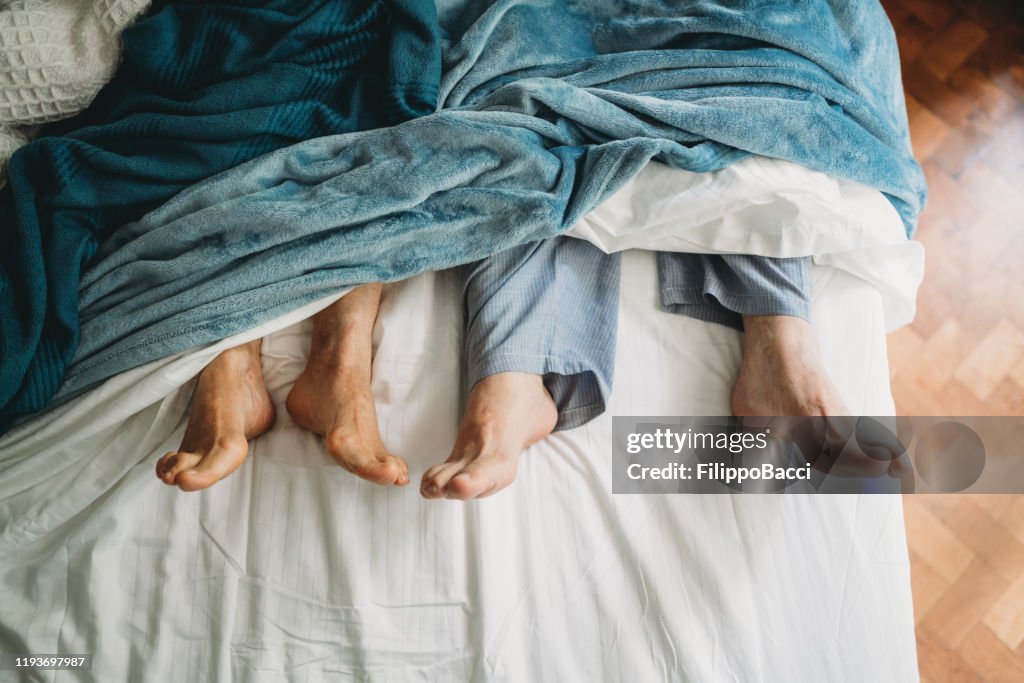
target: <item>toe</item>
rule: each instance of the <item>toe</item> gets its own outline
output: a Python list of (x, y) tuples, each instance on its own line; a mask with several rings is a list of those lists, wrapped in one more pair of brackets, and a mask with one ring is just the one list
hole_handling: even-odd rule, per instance
[(168, 452), (157, 460), (155, 467), (155, 473), (158, 478), (165, 483), (169, 483), (167, 480), (167, 475), (173, 468), (176, 462), (176, 452)]
[(221, 479), (208, 472), (199, 472), (193, 469), (184, 471), (177, 476), (175, 483), (182, 491), (188, 492), (192, 492), (208, 488)]
[(367, 442), (362, 436), (338, 429), (331, 431), (326, 438), (327, 450), (334, 460), (345, 469), (359, 477), (380, 485), (403, 485), (408, 482), (408, 467), (404, 460), (385, 451), (379, 443)]
[(445, 497), (445, 489), (449, 481), (467, 464), (461, 460), (456, 461), (449, 461), (435, 466), (426, 471), (422, 479), (420, 489), (422, 495), (426, 498), (433, 499)]
[(909, 455), (904, 452), (892, 460), (888, 474), (894, 478), (901, 478), (909, 474), (913, 471), (913, 467)]
[(398, 473), (397, 477), (393, 483), (398, 486), (404, 486), (408, 485), (410, 481), (407, 463), (403, 459), (396, 456), (389, 455), (388, 458), (394, 463), (397, 468)]
[(178, 473), (175, 482), (183, 491), (195, 491), (209, 487), (230, 474), (239, 467), (244, 460), (248, 450), (248, 444), (244, 437), (221, 437), (211, 450), (200, 458), (195, 465)]
[(447, 498), (462, 500), (473, 499), (494, 488), (494, 483), (488, 479), (479, 475), (474, 475), (463, 471), (454, 476), (449, 482), (446, 487), (445, 493)]
[(494, 493), (506, 487), (515, 477), (515, 465), (502, 460), (489, 458), (475, 461), (468, 465), (448, 482), (446, 489), (446, 497), (455, 499), (464, 500), (483, 497)]
[(357, 476), (377, 484), (384, 485), (396, 484), (401, 481), (403, 476), (407, 479), (404, 462), (394, 456), (388, 456), (379, 460), (375, 459), (367, 461), (356, 461), (346, 460), (340, 463), (344, 467)]
[(376, 483), (384, 485), (397, 485), (402, 481), (403, 477), (407, 478), (405, 462), (395, 456), (388, 455), (382, 457), (367, 470), (365, 477)]
[(157, 464), (157, 475), (166, 485), (175, 485), (177, 477), (184, 471), (190, 469), (200, 462), (201, 458), (200, 454), (184, 451), (176, 451), (168, 453), (160, 459)]

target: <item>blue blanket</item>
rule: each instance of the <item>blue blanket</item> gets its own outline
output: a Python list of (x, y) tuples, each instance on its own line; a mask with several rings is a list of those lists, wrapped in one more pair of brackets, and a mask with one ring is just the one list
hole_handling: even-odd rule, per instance
[(391, 128), (315, 139), (266, 155), (186, 190), (138, 222), (125, 226), (102, 248), (81, 283), (81, 343), (59, 396), (69, 397), (127, 368), (238, 332), (352, 284), (400, 279), (484, 257), (514, 245), (559, 234), (654, 159), (692, 171), (715, 171), (752, 153), (789, 160), (878, 188), (892, 201), (911, 233), (925, 197), (924, 177), (911, 155), (894, 35), (876, 0), (809, 0), (795, 4), (732, 0), (616, 0), (569, 2), (558, 0), (448, 0), (437, 3), (444, 54), (439, 112)]
[(77, 347), (79, 336), (79, 287), (82, 270), (101, 244), (114, 251), (124, 236), (117, 230), (167, 201), (184, 188), (268, 152), (314, 137), (391, 125), (435, 110), (441, 58), (436, 13), (432, 0), (258, 0), (209, 2), (205, 0), (156, 0), (150, 15), (124, 33), (124, 61), (116, 76), (84, 113), (46, 129), (44, 137), (17, 152), (9, 166), (10, 183), (0, 196), (0, 331), (0, 429), (13, 418), (40, 409), (54, 393)]

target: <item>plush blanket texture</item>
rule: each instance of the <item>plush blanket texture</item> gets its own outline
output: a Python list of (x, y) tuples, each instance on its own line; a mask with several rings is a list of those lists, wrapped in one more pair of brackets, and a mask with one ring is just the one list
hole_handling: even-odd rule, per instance
[[(186, 187), (263, 154), (307, 139), (393, 124), (435, 110), (440, 69), (440, 51), (435, 7), (430, 0), (252, 0), (245, 2), (156, 1), (150, 15), (124, 33), (124, 62), (113, 80), (83, 114), (49, 127), (43, 137), (15, 152), (9, 167), (9, 185), (0, 195), (0, 235), (5, 246), (0, 255), (0, 425), (42, 407), (53, 394), (79, 343), (80, 276), (101, 243), (115, 250), (125, 235), (119, 229), (154, 209)], [(235, 240), (234, 236), (209, 234), (211, 240)]]
[[(923, 175), (911, 156), (895, 39), (883, 10), (875, 0), (809, 0), (795, 4), (732, 0), (664, 1), (452, 0), (437, 3), (444, 57), (439, 112), (386, 129), (313, 139), (266, 155), (188, 189), (137, 222), (122, 226), (102, 245), (80, 283), (81, 342), (59, 395), (66, 398), (127, 368), (235, 333), (345, 286), (375, 280), (392, 280), (481, 258), (516, 244), (560, 234), (654, 159), (693, 171), (715, 171), (752, 153), (784, 159), (880, 189), (892, 201), (911, 233), (924, 199)], [(37, 250), (38, 269), (27, 273), (4, 264), (27, 316), (14, 315), (16, 298), (8, 293), (2, 304), (4, 344), (37, 362), (27, 371), (4, 358), (3, 387), (39, 382), (39, 363), (58, 368), (76, 346), (72, 295), (39, 276), (43, 263), (53, 272), (58, 250), (24, 243), (18, 251)], [(43, 283), (48, 299), (44, 326), (35, 294), (22, 288)], [(80, 229), (64, 224), (50, 232), (54, 240)], [(39, 400), (15, 403), (20, 412), (40, 408)], [(45, 398), (53, 383), (32, 395)]]

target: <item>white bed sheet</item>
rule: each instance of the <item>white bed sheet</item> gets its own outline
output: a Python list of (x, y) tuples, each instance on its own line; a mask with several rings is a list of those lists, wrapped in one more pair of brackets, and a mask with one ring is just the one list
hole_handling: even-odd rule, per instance
[[(612, 496), (610, 414), (728, 414), (728, 394), (740, 359), (740, 336), (732, 330), (659, 311), (652, 254), (625, 253), (615, 388), (608, 414), (579, 429), (553, 435), (525, 453), (515, 485), (482, 502), (423, 501), (415, 489), (378, 488), (339, 469), (325, 453), (318, 438), (295, 427), (283, 404), (308, 350), (309, 315), (329, 302), (319, 302), (231, 340), (138, 368), (12, 432), (0, 445), (0, 652), (93, 653), (92, 673), (54, 672), (53, 680), (412, 681), (917, 681), (908, 563), (900, 498), (893, 496)], [(408, 459), (414, 481), (451, 448), (460, 406), (459, 354), (461, 322), (456, 281), (450, 273), (425, 274), (388, 289), (375, 333), (374, 390), (386, 446)], [(279, 414), (274, 430), (252, 443), (251, 456), (235, 474), (208, 491), (190, 495), (163, 486), (152, 473), (156, 459), (182, 439), (194, 376), (220, 349), (270, 332), (263, 346), (264, 371)], [(830, 373), (851, 409), (862, 414), (892, 414), (885, 344), (885, 308), (880, 288), (837, 267), (817, 266), (812, 317)]]
[(815, 264), (831, 266), (850, 273), (873, 285), (881, 293), (887, 332), (911, 323), (916, 309), (916, 293), (924, 274), (924, 251), (921, 243), (906, 238), (905, 228), (894, 207), (880, 192), (861, 184), (810, 170), (794, 163), (754, 155), (714, 173), (694, 173), (651, 162), (613, 196), (581, 219), (568, 234), (587, 240), (608, 253), (632, 249), (700, 253), (739, 253), (778, 257), (812, 256)]

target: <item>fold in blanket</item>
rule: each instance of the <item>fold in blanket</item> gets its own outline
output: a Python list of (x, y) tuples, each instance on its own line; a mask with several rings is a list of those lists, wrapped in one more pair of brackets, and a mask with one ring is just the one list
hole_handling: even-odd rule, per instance
[(121, 371), (156, 358), (230, 335), (346, 286), (374, 280), (392, 280), (477, 259), (515, 245), (561, 233), (654, 159), (692, 171), (714, 171), (752, 153), (783, 159), (880, 189), (890, 199), (911, 233), (925, 197), (923, 175), (911, 155), (895, 39), (884, 12), (875, 0), (822, 0), (773, 4), (734, 0), (667, 3), (656, 0), (611, 0), (573, 3), (552, 0), (440, 1), (439, 24), (446, 50), (438, 113), (386, 129), (310, 140), (260, 158), (189, 189), (139, 221), (122, 228), (99, 252), (81, 284), (81, 344), (58, 397), (67, 398)]
[(100, 244), (114, 251), (122, 239), (118, 229), (168, 200), (185, 187), (268, 152), (307, 139), (393, 124), (435, 110), (441, 61), (436, 13), (432, 0), (264, 0), (241, 3), (172, 0), (154, 3), (151, 15), (124, 32), (124, 61), (116, 76), (84, 113), (43, 131), (45, 136), (15, 153), (9, 167), (9, 186), (0, 196), (0, 352), (0, 431), (8, 420), (42, 408), (55, 391), (76, 348), (79, 335), (79, 285), (81, 272)]

